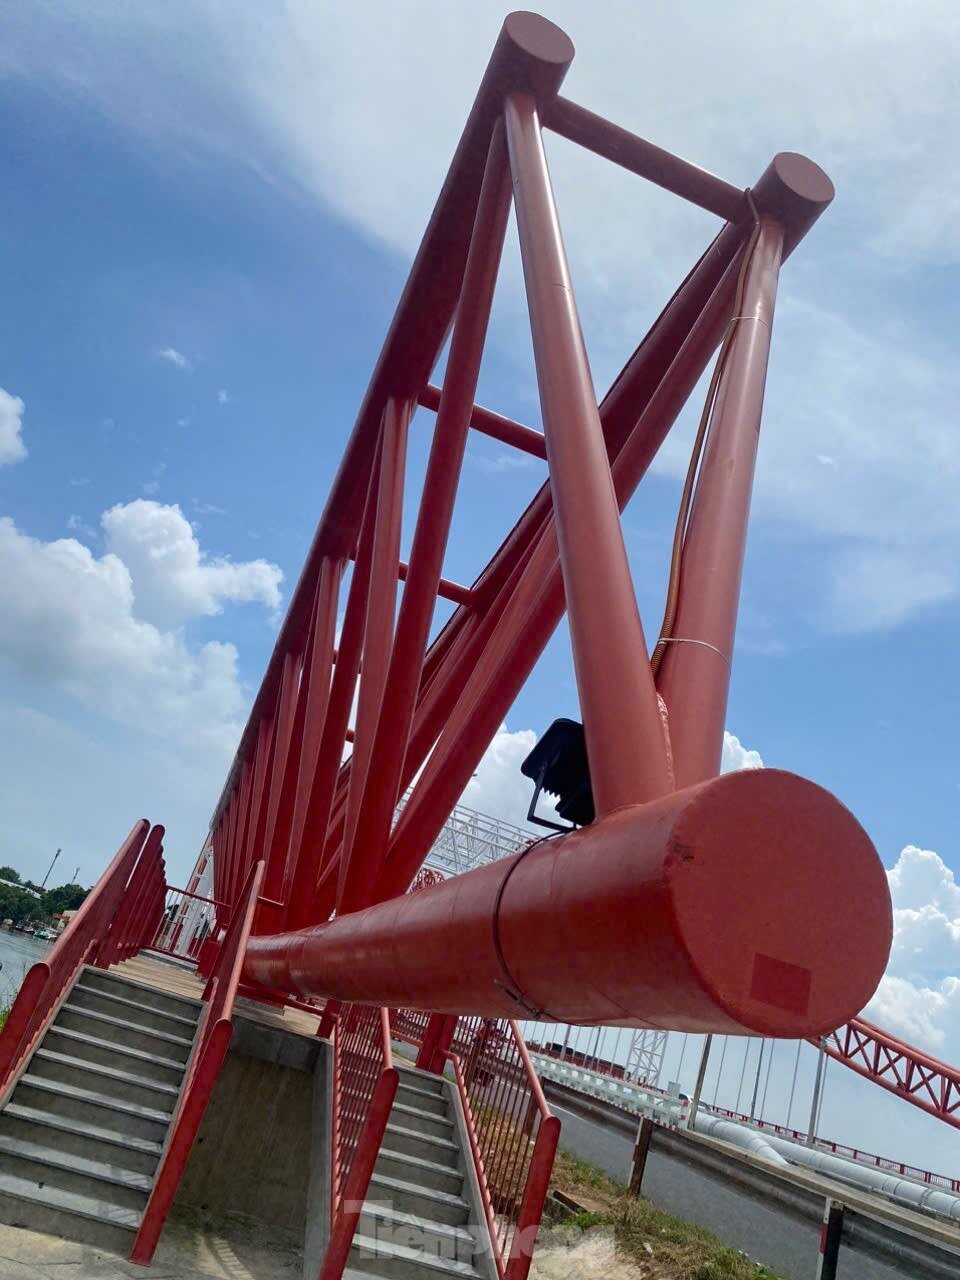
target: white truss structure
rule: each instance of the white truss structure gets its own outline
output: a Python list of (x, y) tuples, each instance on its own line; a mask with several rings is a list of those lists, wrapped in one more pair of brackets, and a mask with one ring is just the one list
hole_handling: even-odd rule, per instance
[(635, 1031), (628, 1051), (625, 1072), (626, 1078), (631, 1082), (659, 1087), (668, 1036), (668, 1032), (648, 1029)]
[(461, 805), (457, 805), (423, 864), (440, 872), (446, 877), (460, 874), (515, 853), (531, 840), (539, 838), (536, 833)]

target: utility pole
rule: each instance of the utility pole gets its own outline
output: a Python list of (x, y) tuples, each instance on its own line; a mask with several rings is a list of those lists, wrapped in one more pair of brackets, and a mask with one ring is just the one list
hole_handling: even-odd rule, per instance
[(46, 884), (56, 862), (61, 854), (62, 850), (58, 848), (51, 863), (40, 887), (41, 891), (45, 889)]

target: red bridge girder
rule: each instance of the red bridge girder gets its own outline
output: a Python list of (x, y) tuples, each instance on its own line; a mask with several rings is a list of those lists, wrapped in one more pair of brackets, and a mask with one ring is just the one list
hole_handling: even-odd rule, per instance
[(823, 1049), (829, 1056), (868, 1080), (932, 1116), (960, 1130), (960, 1070), (934, 1059), (916, 1047), (900, 1040), (864, 1019), (854, 1018), (823, 1039)]

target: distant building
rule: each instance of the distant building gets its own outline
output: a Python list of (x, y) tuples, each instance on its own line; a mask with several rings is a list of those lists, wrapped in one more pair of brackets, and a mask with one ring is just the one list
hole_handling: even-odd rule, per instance
[(40, 901), (41, 893), (21, 883), (15, 882), (0, 878), (0, 885), (4, 885), (23, 892), (35, 899)]

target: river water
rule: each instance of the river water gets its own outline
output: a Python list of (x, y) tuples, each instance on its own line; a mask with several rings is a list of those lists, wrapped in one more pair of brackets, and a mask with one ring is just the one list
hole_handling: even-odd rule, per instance
[(45, 958), (53, 944), (22, 933), (15, 932), (0, 926), (0, 1006), (9, 1004), (19, 988), (28, 969), (36, 962)]

